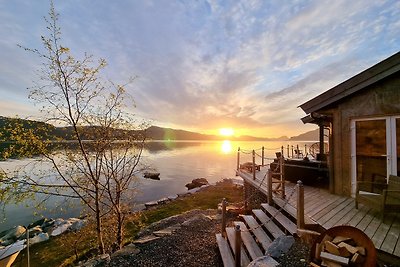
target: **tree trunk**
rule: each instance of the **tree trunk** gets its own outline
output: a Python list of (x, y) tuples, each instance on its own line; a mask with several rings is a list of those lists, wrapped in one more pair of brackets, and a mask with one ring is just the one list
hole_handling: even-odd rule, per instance
[(105, 253), (104, 242), (103, 243), (102, 228), (100, 212), (99, 199), (98, 189), (98, 185), (96, 185), (95, 199), (96, 213), (96, 229), (98, 242), (98, 246), (100, 254), (104, 254)]

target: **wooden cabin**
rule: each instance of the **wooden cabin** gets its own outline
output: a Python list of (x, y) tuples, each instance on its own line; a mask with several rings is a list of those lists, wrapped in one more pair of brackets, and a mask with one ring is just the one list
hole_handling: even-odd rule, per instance
[(324, 129), (329, 129), (329, 153), (327, 158), (329, 173), (329, 188), (332, 193), (347, 196), (355, 196), (357, 181), (388, 182), (387, 177), (394, 175), (400, 176), (400, 52), (397, 53), (304, 103), (299, 107), (308, 115), (301, 119), (305, 123), (313, 123), (320, 126), (320, 142), (323, 142)]

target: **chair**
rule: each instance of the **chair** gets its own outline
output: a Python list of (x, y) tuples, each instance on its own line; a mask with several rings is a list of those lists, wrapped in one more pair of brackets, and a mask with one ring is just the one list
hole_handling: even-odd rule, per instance
[[(361, 203), (371, 208), (376, 209), (382, 212), (382, 219), (386, 213), (394, 212), (398, 212), (400, 208), (400, 177), (394, 175), (390, 175), (388, 183), (359, 181), (357, 184), (355, 203), (356, 210), (358, 208), (358, 204)], [(379, 189), (380, 193), (373, 189)]]

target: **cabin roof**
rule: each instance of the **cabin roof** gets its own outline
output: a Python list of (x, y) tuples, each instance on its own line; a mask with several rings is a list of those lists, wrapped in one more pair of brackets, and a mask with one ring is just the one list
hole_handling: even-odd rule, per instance
[(395, 73), (400, 71), (400, 52), (398, 52), (391, 56), (356, 75), (341, 83), (321, 94), (310, 100), (304, 103), (299, 106), (306, 114), (310, 114), (318, 111), (355, 93), (359, 91), (364, 89), (370, 85), (375, 83)]

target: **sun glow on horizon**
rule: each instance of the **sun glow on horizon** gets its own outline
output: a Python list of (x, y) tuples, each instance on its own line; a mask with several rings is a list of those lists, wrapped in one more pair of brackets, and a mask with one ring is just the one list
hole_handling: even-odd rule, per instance
[(221, 152), (225, 154), (230, 154), (228, 153), (232, 152), (232, 148), (233, 150), (231, 142), (228, 140), (224, 140), (221, 145)]
[(235, 132), (234, 133), (234, 129), (230, 128), (221, 128), (220, 127), (219, 132), (220, 135), (230, 137), (228, 136), (233, 136)]

